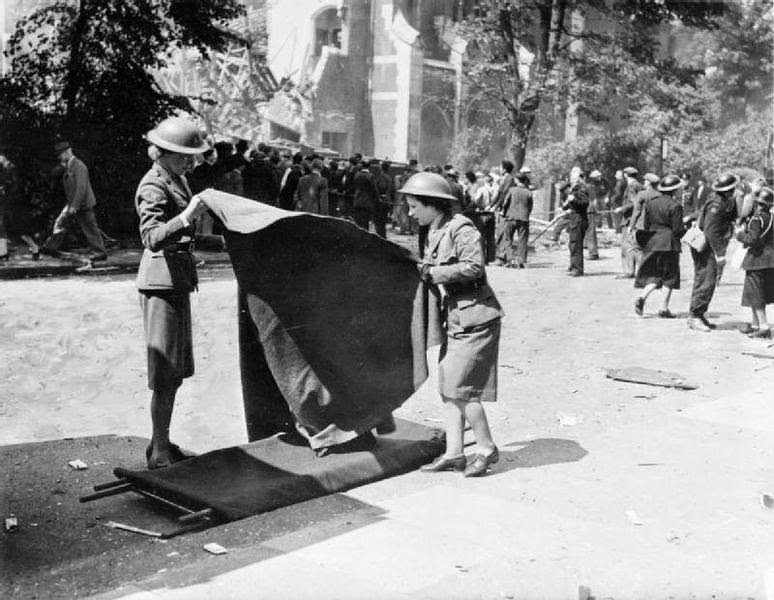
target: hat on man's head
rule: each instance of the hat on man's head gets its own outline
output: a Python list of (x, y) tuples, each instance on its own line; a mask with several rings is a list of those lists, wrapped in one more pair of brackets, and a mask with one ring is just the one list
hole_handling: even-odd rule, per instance
[(527, 174), (528, 175), (532, 173), (532, 171), (530, 167), (526, 166), (522, 166), (519, 171), (519, 173)]
[(647, 172), (643, 177), (644, 180), (654, 185), (654, 186), (658, 184), (659, 184), (660, 180), (659, 176), (654, 173), (650, 172)]
[(592, 171), (591, 172), (589, 175), (590, 178), (601, 178), (602, 175), (600, 171), (596, 169)]
[(657, 189), (660, 191), (665, 192), (675, 191), (683, 186), (683, 182), (681, 178), (675, 174), (671, 173), (673, 174), (668, 174), (661, 179)]
[(719, 192), (729, 191), (735, 188), (739, 183), (739, 176), (729, 172), (721, 175), (711, 186), (714, 191)]
[(485, 173), (482, 171), (479, 171), (475, 172), (475, 177), (478, 179), (482, 179), (486, 177)]
[(56, 141), (54, 145), (54, 151), (57, 155), (66, 150), (72, 147), (68, 140), (59, 139), (61, 140)]
[(639, 172), (636, 168), (632, 166), (627, 167), (622, 170), (624, 174), (632, 177), (636, 177), (639, 173)]

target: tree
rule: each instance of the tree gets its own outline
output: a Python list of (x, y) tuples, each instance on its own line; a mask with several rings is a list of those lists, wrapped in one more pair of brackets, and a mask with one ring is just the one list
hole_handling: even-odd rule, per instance
[(709, 28), (715, 26), (715, 18), (722, 12), (723, 2), (680, 2), (676, 0), (476, 0), (468, 3), (466, 16), (458, 26), (458, 33), (469, 42), (465, 74), (471, 88), (500, 103), (511, 137), (511, 151), (516, 164), (521, 165), (542, 104), (548, 102), (563, 106), (570, 111), (597, 118), (609, 116), (614, 109), (651, 90), (653, 82), (691, 83), (699, 74), (659, 58), (656, 35), (658, 26), (678, 19), (691, 26)]
[[(52, 141), (56, 133), (65, 136), (91, 160), (92, 180), (106, 218), (122, 210), (132, 211), (130, 200), (140, 172), (147, 164), (143, 135), (161, 119), (178, 110), (193, 111), (188, 98), (165, 93), (156, 83), (154, 72), (166, 67), (173, 50), (186, 47), (195, 48), (204, 55), (224, 49), (229, 43), (241, 40), (228, 27), (230, 21), (245, 12), (238, 0), (123, 0), (119, 2), (105, 2), (101, 0), (56, 0), (49, 5), (36, 10), (19, 22), (8, 43), (6, 54), (11, 59), (11, 71), (0, 80), (0, 114), (5, 132), (3, 141), (21, 173), (33, 174), (28, 168), (40, 169), (40, 163), (50, 165)], [(32, 204), (44, 204), (45, 190), (30, 189)], [(8, 134), (26, 128), (35, 132), (31, 137)]]

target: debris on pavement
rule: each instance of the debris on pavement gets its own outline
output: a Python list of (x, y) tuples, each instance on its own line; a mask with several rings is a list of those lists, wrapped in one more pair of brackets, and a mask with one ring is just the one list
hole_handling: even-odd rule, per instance
[(68, 464), (72, 469), (77, 470), (84, 470), (88, 469), (88, 464), (84, 462), (84, 461), (80, 459), (69, 461)]
[(620, 369), (607, 369), (606, 376), (611, 379), (633, 383), (637, 383), (661, 387), (672, 387), (678, 389), (689, 390), (698, 389), (699, 386), (688, 382), (680, 375), (676, 373), (640, 367), (628, 367)]
[(751, 351), (744, 351), (740, 353), (743, 355), (759, 358), (763, 358), (774, 359), (774, 354), (757, 352)]
[(760, 492), (760, 496), (759, 497), (762, 508), (769, 509), (774, 509), (774, 494), (764, 492)]
[(118, 529), (140, 534), (145, 535), (151, 537), (156, 537), (160, 538), (163, 533), (148, 530), (117, 522), (111, 521), (107, 521), (109, 522), (99, 524), (109, 528), (114, 529)]
[(12, 515), (5, 519), (5, 531), (10, 533), (18, 530), (18, 519), (13, 515)]
[(225, 554), (229, 551), (222, 546), (216, 543), (208, 543), (203, 546), (204, 550), (212, 554), (217, 555)]
[(561, 413), (557, 413), (557, 420), (561, 426), (569, 427), (574, 426), (580, 424), (583, 420), (583, 416), (567, 413), (563, 413), (559, 412)]
[(631, 509), (629, 509), (624, 512), (632, 525), (639, 526), (643, 525), (643, 522), (639, 518), (635, 511)]

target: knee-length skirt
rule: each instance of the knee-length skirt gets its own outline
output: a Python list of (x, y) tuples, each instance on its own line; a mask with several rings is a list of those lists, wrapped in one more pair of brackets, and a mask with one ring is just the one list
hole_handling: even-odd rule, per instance
[(646, 252), (643, 256), (641, 264), (636, 274), (634, 285), (635, 288), (642, 288), (650, 284), (655, 284), (657, 288), (665, 287), (676, 290), (680, 288), (680, 268), (679, 263), (680, 253), (672, 251), (654, 251), (650, 252)]
[(190, 301), (189, 294), (149, 292), (140, 292), (140, 302), (143, 314), (143, 321), (147, 347), (148, 387), (153, 390), (167, 388), (171, 386), (179, 386), (182, 380), (194, 374)]
[(746, 271), (742, 297), (742, 306), (749, 307), (757, 307), (764, 306), (768, 304), (774, 304), (774, 268), (770, 269), (750, 270)]
[(501, 323), (499, 318), (481, 327), (447, 336), (440, 363), (438, 377), (440, 394), (445, 398), (463, 401), (497, 401), (497, 369)]

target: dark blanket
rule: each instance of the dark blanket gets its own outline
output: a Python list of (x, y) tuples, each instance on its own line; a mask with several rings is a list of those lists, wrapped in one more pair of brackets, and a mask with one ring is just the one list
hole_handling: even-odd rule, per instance
[(212, 508), (218, 518), (227, 522), (328, 494), (342, 491), (412, 470), (423, 464), (431, 461), (443, 451), (444, 445), (440, 432), (408, 421), (397, 420), (397, 431), (387, 436), (380, 436), (374, 448), (367, 451), (333, 454), (318, 459), (306, 446), (291, 445), (278, 436), (245, 445), (218, 450), (153, 471), (139, 471), (117, 468), (114, 472), (117, 477), (130, 479), (139, 488), (154, 491), (166, 499), (175, 501), (193, 510)]
[(409, 397), (427, 375), (424, 347), (440, 341), (437, 325), (427, 335), (427, 314), (438, 316), (429, 306), (409, 252), (344, 220), (282, 210), (225, 193), (208, 190), (200, 194), (225, 227), (227, 247), (239, 286), (239, 312), (240, 360), (248, 436), (251, 441), (294, 429), (296, 422), (312, 435), (334, 428), (346, 432), (362, 433), (378, 425)]

